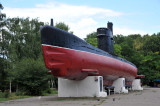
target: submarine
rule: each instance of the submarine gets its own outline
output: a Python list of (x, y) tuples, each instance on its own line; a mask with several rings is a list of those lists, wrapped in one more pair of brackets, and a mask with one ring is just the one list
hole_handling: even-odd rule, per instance
[(41, 35), (41, 39), (43, 55), (46, 68), (48, 68), (52, 74), (53, 76), (72, 80), (82, 80), (86, 78), (88, 76), (103, 76), (103, 78), (105, 85), (109, 85), (115, 80), (119, 78), (125, 78), (127, 83), (128, 82), (132, 82), (137, 76), (138, 78), (137, 72), (138, 70), (136, 66), (132, 63), (122, 58), (115, 55), (114, 52), (113, 28), (113, 24), (112, 22), (108, 22), (106, 28), (98, 28), (97, 31), (98, 48), (95, 47), (81, 39), (75, 35), (55, 27), (53, 25), (49, 26), (50, 25), (45, 25), (40, 28)]

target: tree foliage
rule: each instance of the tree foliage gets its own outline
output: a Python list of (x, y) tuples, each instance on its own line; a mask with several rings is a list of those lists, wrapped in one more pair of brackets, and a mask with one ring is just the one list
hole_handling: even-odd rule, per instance
[[(4, 20), (4, 27), (5, 27), (2, 31), (3, 37), (2, 35), (3, 40), (0, 43), (1, 54), (0, 55), (0, 72), (0, 90), (4, 91), (5, 89), (9, 89), (9, 83), (12, 83), (12, 90), (14, 91), (16, 90), (24, 92), (25, 94), (32, 95), (41, 95), (43, 91), (49, 88), (48, 81), (52, 82), (52, 87), (58, 87), (57, 82), (57, 78), (53, 77), (52, 75), (48, 75), (47, 72), (48, 71), (45, 67), (42, 52), (41, 44), (40, 27), (42, 25), (44, 25), (44, 23), (39, 21), (38, 19), (22, 18), (8, 18)], [(69, 31), (69, 26), (61, 22), (56, 24), (56, 27), (60, 28), (64, 30)]]
[(20, 91), (25, 92), (25, 94), (30, 95), (42, 95), (42, 92), (48, 88), (49, 84), (48, 86), (47, 70), (42, 62), (44, 60), (39, 59), (35, 60), (32, 58), (26, 58), (28, 59), (23, 59), (19, 62), (16, 64), (16, 68), (14, 70), (14, 76), (17, 83)]
[(63, 22), (58, 22), (60, 23), (56, 23), (55, 27), (56, 27), (68, 32), (70, 29), (68, 25), (67, 25)]
[(1, 11), (3, 8), (2, 4), (0, 2), (0, 90), (4, 91), (6, 88), (7, 77), (7, 73), (5, 69), (7, 69), (8, 63), (8, 61), (6, 60), (7, 50), (7, 46), (6, 48), (7, 45), (5, 36), (4, 32), (5, 32), (4, 26), (5, 26), (6, 15), (3, 13)]
[[(43, 90), (48, 89), (49, 86), (48, 83), (49, 80), (52, 84), (50, 86), (58, 88), (57, 82), (57, 78), (53, 77), (52, 75), (48, 75), (47, 72), (48, 71), (45, 67), (43, 59), (41, 44), (40, 27), (42, 25), (44, 25), (44, 23), (39, 21), (38, 19), (22, 18), (6, 18), (5, 14), (0, 13), (0, 35), (1, 33), (0, 40), (0, 90), (4, 91), (5, 90), (9, 89), (9, 83), (12, 83), (12, 89), (13, 91), (18, 90), (30, 95), (39, 95), (41, 94)], [(68, 32), (69, 32), (69, 26), (67, 25), (63, 22), (59, 22), (54, 26), (59, 28)], [(1, 3), (0, 6), (0, 10), (4, 8), (3, 7)]]
[[(1, 15), (0, 20), (1, 24), (0, 29), (1, 34), (0, 47), (0, 90), (4, 91), (5, 90), (9, 89), (9, 83), (12, 83), (12, 89), (13, 91), (17, 90), (22, 91), (26, 94), (33, 95), (39, 95), (41, 94), (43, 90), (48, 89), (48, 83), (49, 77), (47, 74), (47, 70), (45, 67), (43, 59), (41, 46), (40, 27), (42, 25), (44, 25), (44, 23), (39, 21), (38, 19), (22, 18), (8, 18), (6, 19), (3, 14), (0, 14)], [(2, 9), (2, 5), (0, 5), (1, 10)]]
[(68, 32), (72, 34), (73, 34), (73, 31), (69, 31), (70, 29), (68, 25), (63, 22), (58, 22), (60, 23), (56, 23), (55, 27), (56, 27), (63, 30)]
[(10, 54), (9, 58), (14, 58), (15, 60), (25, 58), (34, 58), (34, 59), (38, 58), (39, 54), (41, 54), (41, 45), (40, 30), (40, 26), (44, 24), (42, 22), (38, 22), (38, 19), (35, 19), (29, 20), (29, 18), (24, 19), (18, 18), (8, 18), (7, 21), (7, 25), (6, 25), (9, 31), (9, 35), (11, 36), (10, 40), (10, 44), (9, 49)]
[(97, 47), (97, 32), (93, 32), (89, 34), (88, 34), (86, 38), (84, 40), (94, 46)]

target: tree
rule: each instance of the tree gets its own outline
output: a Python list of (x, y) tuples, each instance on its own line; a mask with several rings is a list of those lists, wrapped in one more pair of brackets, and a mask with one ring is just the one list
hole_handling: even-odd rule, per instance
[(67, 26), (64, 22), (58, 22), (60, 23), (56, 23), (55, 27), (56, 27), (63, 30), (68, 32), (70, 28), (69, 28), (68, 24)]
[(5, 58), (5, 52), (6, 54), (5, 47), (5, 43), (4, 39), (5, 40), (4, 36), (4, 32), (5, 20), (6, 16), (3, 12), (2, 14), (1, 11), (3, 8), (2, 4), (0, 2), (0, 57)]
[(86, 38), (84, 40), (90, 44), (96, 47), (97, 47), (97, 33), (95, 32), (91, 32), (93, 33), (88, 34)]
[(141, 37), (137, 37), (134, 41), (134, 44), (133, 45), (136, 51), (141, 51), (143, 46), (144, 46), (144, 42), (142, 41), (145, 40)]
[(114, 44), (114, 53), (119, 56), (122, 57), (123, 57), (122, 54), (122, 49), (120, 45), (116, 44)]
[(18, 85), (19, 90), (22, 92), (23, 92), (28, 95), (42, 95), (42, 93), (43, 91), (48, 89), (49, 88), (47, 74), (47, 69), (45, 67), (42, 59), (39, 59), (35, 60), (31, 58), (26, 58), (28, 59), (23, 59), (19, 62), (17, 62), (16, 67), (14, 70), (15, 79)]
[(73, 31), (69, 31), (70, 29), (68, 25), (67, 25), (63, 22), (58, 22), (60, 23), (56, 23), (55, 27), (56, 27), (63, 30), (68, 32), (72, 34), (75, 33)]
[(2, 9), (4, 8), (2, 4), (0, 2), (0, 19), (1, 25), (0, 23), (0, 28), (4, 26), (3, 21), (5, 17), (6, 19), (6, 14), (2, 13), (1, 12)]
[(141, 61), (141, 65), (139, 67), (139, 74), (144, 74), (146, 76), (144, 80), (142, 81), (146, 84), (149, 84), (150, 81), (154, 81), (155, 79), (159, 79), (160, 77), (160, 56), (159, 52), (154, 52), (156, 53), (151, 52), (149, 53), (148, 54), (148, 55), (144, 57)]
[(117, 35), (113, 36), (113, 37), (115, 44), (120, 44), (125, 41), (125, 39), (126, 37), (122, 35)]
[(7, 34), (5, 32), (7, 31), (4, 29), (6, 21), (6, 16), (3, 12), (2, 14), (1, 11), (3, 8), (2, 4), (0, 2), (0, 90), (5, 91), (3, 90), (7, 89), (7, 74), (6, 70), (8, 67), (8, 63), (9, 63), (7, 59), (7, 55), (8, 53), (7, 49), (8, 45), (9, 41), (8, 43), (8, 39), (5, 35)]
[(6, 59), (0, 58), (0, 89), (2, 92), (10, 87), (7, 85), (9, 85), (7, 79), (8, 74), (5, 69), (7, 69), (7, 67), (8, 61)]
[[(5, 50), (7, 51), (7, 55), (5, 55), (8, 62), (7, 63), (7, 67), (4, 68), (4, 70), (7, 74), (5, 81), (8, 81), (6, 82), (9, 86), (9, 82), (12, 83), (16, 84), (11, 87), (16, 88), (16, 85), (18, 85), (17, 77), (15, 76), (15, 72), (19, 71), (21, 70), (16, 70), (19, 65), (16, 65), (20, 63), (18, 62), (23, 62), (23, 60), (28, 59), (28, 58), (32, 60), (32, 59), (36, 61), (36, 60), (40, 58), (42, 59), (41, 39), (40, 36), (40, 26), (45, 24), (42, 23), (44, 22), (39, 22), (38, 19), (34, 19), (30, 20), (29, 18), (24, 19), (22, 18), (8, 18), (6, 22), (5, 29), (7, 29), (7, 31), (5, 30), (3, 34), (4, 34), (3, 39), (5, 46), (3, 47), (7, 48)], [(41, 65), (42, 63), (45, 68), (43, 60), (41, 60)], [(30, 64), (30, 69), (34, 70), (33, 67), (32, 68)], [(47, 75), (46, 78), (48, 78)], [(8, 86), (7, 90), (9, 88)], [(27, 94), (29, 94), (28, 92)], [(29, 76), (29, 73), (28, 74)]]
[(37, 59), (39, 55), (42, 55), (41, 48), (41, 43), (40, 30), (40, 26), (45, 24), (42, 22), (38, 22), (38, 19), (32, 19), (31, 22), (29, 18), (24, 19), (20, 18), (8, 18), (7, 28), (8, 28), (11, 38), (9, 49), (10, 55), (10, 59), (11, 57), (12, 61), (16, 61), (20, 59), (27, 58), (32, 58)]
[(158, 35), (154, 34), (149, 37), (147, 37), (147, 38), (144, 42), (143, 51), (147, 53), (151, 52), (149, 51), (155, 52), (160, 51), (160, 35), (156, 34)]

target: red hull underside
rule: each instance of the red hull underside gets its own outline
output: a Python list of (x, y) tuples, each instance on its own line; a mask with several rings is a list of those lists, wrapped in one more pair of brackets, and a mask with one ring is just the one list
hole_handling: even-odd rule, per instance
[(103, 56), (96, 54), (91, 53), (83, 51), (81, 51), (65, 48), (53, 46), (46, 45), (42, 45), (43, 52), (45, 64), (48, 69), (50, 69), (53, 76), (67, 78), (65, 79), (79, 80), (83, 79), (88, 76), (103, 76), (104, 78), (104, 80), (112, 81), (118, 78), (122, 77), (126, 78), (126, 81), (132, 81), (137, 75), (137, 68), (131, 65), (116, 59), (105, 56)]

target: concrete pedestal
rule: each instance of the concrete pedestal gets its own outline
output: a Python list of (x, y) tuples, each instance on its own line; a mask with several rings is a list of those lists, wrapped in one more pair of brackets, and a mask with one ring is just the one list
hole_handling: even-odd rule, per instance
[(119, 78), (113, 82), (112, 86), (116, 87), (115, 88), (115, 93), (128, 93), (128, 91), (125, 87), (125, 78)]
[(141, 86), (141, 80), (139, 79), (134, 79), (132, 83), (132, 90), (143, 90), (143, 88)]
[(101, 76), (89, 76), (83, 80), (78, 81), (65, 79), (59, 78), (58, 79), (58, 97), (106, 97), (107, 95), (107, 93), (105, 92), (103, 92), (103, 77)]

